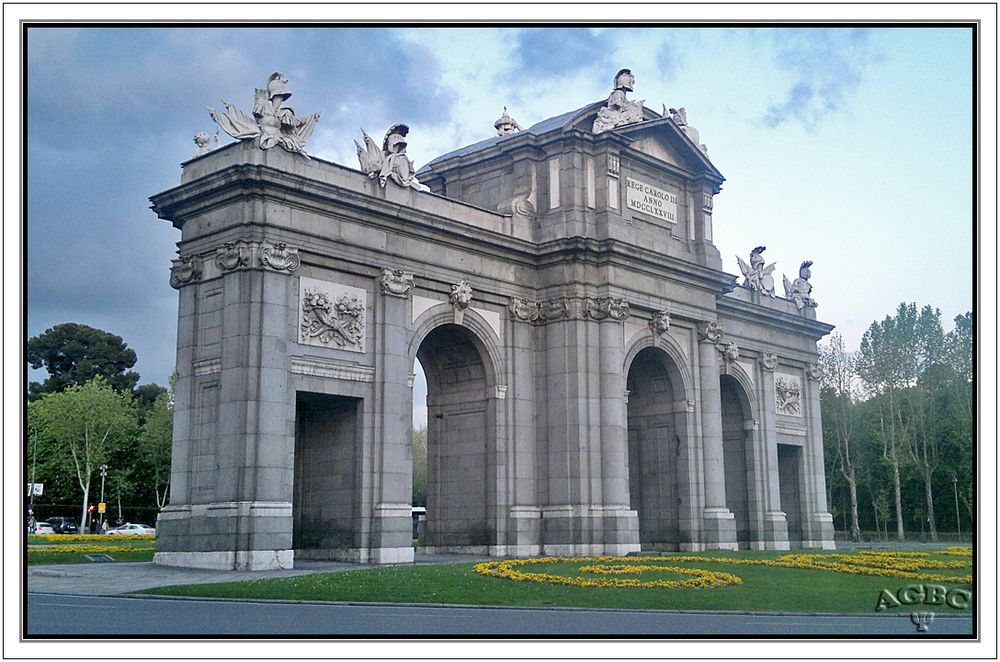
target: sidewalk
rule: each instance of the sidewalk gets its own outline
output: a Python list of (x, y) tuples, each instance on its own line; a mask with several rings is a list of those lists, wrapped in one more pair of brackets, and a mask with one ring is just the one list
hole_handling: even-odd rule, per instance
[[(332, 561), (296, 560), (294, 569), (256, 572), (196, 569), (156, 565), (151, 562), (33, 565), (27, 567), (27, 592), (99, 596), (112, 596), (150, 588), (173, 585), (210, 583), (296, 576), (319, 573), (366, 569), (378, 566)], [(445, 554), (426, 554), (416, 553), (416, 564), (490, 561), (489, 557)]]

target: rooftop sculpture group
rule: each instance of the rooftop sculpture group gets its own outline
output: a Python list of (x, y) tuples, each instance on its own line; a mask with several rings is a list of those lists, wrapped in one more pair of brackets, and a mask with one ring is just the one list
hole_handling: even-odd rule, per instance
[(622, 69), (616, 75), (614, 81), (614, 89), (608, 98), (606, 106), (599, 109), (592, 130), (595, 135), (620, 126), (637, 123), (643, 121), (643, 108), (644, 100), (632, 101), (627, 98), (627, 93), (632, 91), (635, 84), (635, 78), (629, 69)]
[(266, 89), (256, 88), (255, 93), (255, 102), (251, 118), (229, 102), (223, 101), (226, 108), (225, 115), (212, 108), (208, 108), (210, 116), (227, 133), (238, 140), (247, 140), (254, 139), (260, 148), (266, 150), (275, 146), (280, 146), (289, 152), (307, 155), (304, 148), (314, 129), (320, 114), (316, 113), (304, 118), (297, 117), (292, 108), (283, 104), (292, 94), (287, 85), (287, 79), (279, 72), (274, 72), (268, 79)]
[[(752, 249), (749, 265), (737, 256), (738, 263), (745, 278), (743, 286), (754, 291), (761, 292), (771, 298), (775, 298), (773, 271), (776, 263), (764, 266), (766, 260), (761, 256), (766, 246), (759, 246)], [(811, 297), (812, 287), (810, 283), (812, 261), (803, 261), (800, 266), (799, 277), (790, 282), (787, 277), (783, 275), (783, 282), (785, 293), (785, 298), (792, 300), (800, 311), (807, 307), (815, 308), (818, 303)]]
[(380, 150), (372, 138), (361, 128), (365, 144), (364, 148), (355, 140), (361, 170), (371, 178), (377, 177), (380, 184), (383, 188), (390, 179), (400, 186), (413, 188), (419, 190), (429, 190), (417, 180), (415, 174), (416, 170), (413, 163), (406, 154), (408, 126), (404, 124), (394, 124), (386, 133)]

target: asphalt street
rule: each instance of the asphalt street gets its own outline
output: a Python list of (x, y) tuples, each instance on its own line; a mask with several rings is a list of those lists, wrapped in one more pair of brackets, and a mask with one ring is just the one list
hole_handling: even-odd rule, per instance
[(202, 636), (225, 635), (256, 636), (350, 635), (364, 637), (392, 635), (461, 635), (494, 637), (557, 636), (667, 636), (714, 637), (722, 635), (778, 636), (849, 636), (880, 635), (913, 637), (972, 634), (972, 621), (970, 617), (938, 616), (929, 624), (926, 633), (918, 633), (908, 614), (878, 615), (778, 615), (555, 609), (483, 608), (426, 606), (361, 605), (176, 599), (145, 597), (108, 597), (28, 592), (27, 629), (28, 637), (95, 635), (175, 635)]

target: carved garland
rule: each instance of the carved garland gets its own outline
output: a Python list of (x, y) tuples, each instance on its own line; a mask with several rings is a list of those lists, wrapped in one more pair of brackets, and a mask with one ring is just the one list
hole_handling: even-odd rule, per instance
[(801, 416), (801, 388), (797, 380), (793, 378), (779, 375), (775, 378), (776, 410), (778, 414), (797, 416)]
[(324, 344), (334, 343), (341, 348), (345, 345), (360, 346), (363, 334), (364, 306), (357, 297), (344, 295), (332, 302), (325, 293), (317, 290), (307, 290), (303, 299), (303, 318), (301, 329), (303, 339), (316, 338)]

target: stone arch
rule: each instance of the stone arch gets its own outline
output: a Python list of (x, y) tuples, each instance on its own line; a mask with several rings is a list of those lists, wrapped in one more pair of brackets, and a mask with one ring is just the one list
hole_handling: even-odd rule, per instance
[(427, 379), (428, 428), (427, 433), (427, 512), (421, 549), (431, 552), (459, 552), (485, 554), (496, 545), (501, 534), (497, 520), (499, 493), (496, 477), (501, 439), (499, 422), (503, 419), (502, 403), (498, 398), (503, 372), (498, 362), (499, 340), (487, 322), (472, 310), (464, 310), (463, 324), (456, 324), (451, 306), (435, 306), (420, 317), (409, 348), (411, 361), (419, 360)]
[(690, 369), (688, 365), (689, 361), (679, 343), (669, 334), (663, 334), (657, 339), (650, 330), (644, 330), (638, 334), (634, 341), (628, 346), (623, 366), (623, 374), (627, 375), (636, 356), (643, 350), (647, 348), (655, 348), (660, 350), (669, 357), (676, 372), (676, 377), (680, 382), (685, 400), (695, 400), (692, 386), (693, 382)]
[(727, 371), (722, 374), (727, 375), (732, 378), (740, 387), (737, 392), (746, 413), (751, 419), (756, 419), (758, 410), (756, 391), (753, 380), (740, 363), (733, 362), (729, 365)]
[(635, 342), (627, 356), (625, 378), (627, 393), (626, 416), (630, 507), (637, 511), (639, 520), (639, 540), (642, 549), (677, 550), (689, 537), (684, 513), (690, 506), (690, 496), (693, 492), (686, 466), (690, 454), (688, 401), (682, 370), (674, 354), (648, 337)]
[[(468, 308), (464, 312), (461, 326), (471, 334), (471, 340), (482, 353), (489, 358), (487, 369), (488, 387), (506, 384), (502, 342), (488, 322), (472, 308)], [(409, 343), (407, 357), (410, 366), (417, 358), (417, 352), (424, 339), (436, 328), (454, 324), (454, 309), (448, 304), (443, 302), (423, 312), (414, 322), (414, 330)]]

